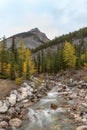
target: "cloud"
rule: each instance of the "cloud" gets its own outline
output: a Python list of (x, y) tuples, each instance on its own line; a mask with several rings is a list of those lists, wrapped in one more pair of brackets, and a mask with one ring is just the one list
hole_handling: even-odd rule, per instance
[(25, 31), (27, 31), (33, 28), (38, 27), (41, 31), (45, 32), (50, 39), (51, 39), (64, 33), (67, 33), (75, 30), (85, 26), (87, 25), (87, 17), (86, 19), (87, 13), (87, 0), (48, 0), (4, 0), (0, 0), (0, 36), (2, 36), (5, 34), (7, 37), (13, 34)]

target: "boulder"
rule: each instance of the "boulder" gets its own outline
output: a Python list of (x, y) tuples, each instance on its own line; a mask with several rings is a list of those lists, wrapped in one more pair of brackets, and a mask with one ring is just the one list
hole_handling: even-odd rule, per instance
[(20, 89), (21, 93), (21, 100), (25, 99), (26, 97), (27, 99), (28, 93), (28, 89), (23, 87)]
[(8, 111), (9, 114), (14, 114), (16, 112), (14, 108), (15, 107), (11, 107)]
[(15, 94), (11, 94), (9, 98), (8, 97), (9, 103), (12, 105), (10, 106), (14, 106), (16, 104), (16, 100), (17, 98)]
[(0, 128), (7, 128), (8, 127), (8, 123), (5, 121), (1, 121), (0, 124)]
[(21, 120), (17, 118), (12, 118), (14, 119), (10, 119), (9, 124), (12, 128), (13, 127), (19, 128), (21, 126), (22, 122)]
[(7, 112), (8, 108), (7, 104), (4, 102), (4, 104), (1, 100), (0, 103), (0, 113), (4, 113)]

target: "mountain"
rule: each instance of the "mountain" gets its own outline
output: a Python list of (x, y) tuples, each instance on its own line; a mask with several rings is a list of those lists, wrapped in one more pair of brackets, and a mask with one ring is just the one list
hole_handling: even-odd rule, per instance
[(43, 44), (37, 47), (33, 50), (34, 53), (40, 51), (40, 50), (44, 50), (44, 52), (50, 51), (51, 52), (55, 51), (59, 48), (67, 41), (75, 45), (78, 45), (76, 44), (83, 46), (81, 47), (85, 46), (83, 47), (87, 49), (87, 27), (83, 27), (85, 28), (82, 28), (76, 31), (72, 32), (69, 33), (61, 36), (57, 37), (54, 39), (45, 44)]
[(12, 43), (12, 37), (14, 37), (16, 46), (18, 47), (18, 44), (21, 38), (23, 39), (25, 47), (28, 48), (32, 49), (33, 47), (33, 49), (41, 45), (50, 41), (45, 34), (41, 32), (38, 28), (35, 28), (31, 30), (30, 31), (17, 34), (10, 37), (6, 39), (7, 47), (10, 48)]

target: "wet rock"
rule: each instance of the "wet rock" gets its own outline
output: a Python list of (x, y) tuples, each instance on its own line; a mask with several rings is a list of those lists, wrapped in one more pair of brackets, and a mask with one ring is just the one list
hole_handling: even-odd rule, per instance
[(80, 126), (75, 129), (77, 130), (87, 130), (87, 126), (85, 125), (81, 126)]
[(7, 128), (8, 127), (8, 123), (6, 121), (2, 121), (1, 123), (0, 121), (0, 128)]
[(27, 102), (29, 103), (24, 103), (24, 108), (27, 108), (33, 104), (33, 102)]
[(37, 94), (37, 98), (42, 98), (42, 95), (41, 94)]
[(55, 104), (51, 104), (51, 108), (55, 110), (58, 108), (58, 105)]
[(40, 100), (36, 98), (31, 100), (33, 101), (31, 102), (35, 102), (34, 103)]
[(28, 110), (27, 109), (23, 109), (20, 114), (19, 117), (21, 119), (26, 119), (27, 118), (26, 114), (27, 116)]
[(21, 120), (17, 118), (14, 118), (10, 120), (9, 123), (10, 126), (13, 127), (19, 128), (21, 126), (22, 122)]

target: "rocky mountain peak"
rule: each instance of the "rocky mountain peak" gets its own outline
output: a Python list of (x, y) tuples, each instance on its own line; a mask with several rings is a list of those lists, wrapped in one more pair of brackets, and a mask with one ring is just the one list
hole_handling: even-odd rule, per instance
[(35, 29), (31, 29), (30, 32), (39, 32), (41, 31), (37, 28), (33, 28)]
[(30, 49), (34, 48), (33, 49), (41, 45), (42, 44), (43, 44), (49, 41), (49, 40), (46, 35), (47, 34), (42, 33), (38, 28), (33, 28), (35, 29), (31, 29), (30, 31), (17, 34), (8, 38), (7, 41), (7, 47), (10, 48), (12, 43), (12, 37), (15, 37), (15, 43), (18, 48), (18, 44), (20, 40), (20, 38), (22, 38), (24, 42), (25, 47), (28, 48), (32, 48)]

